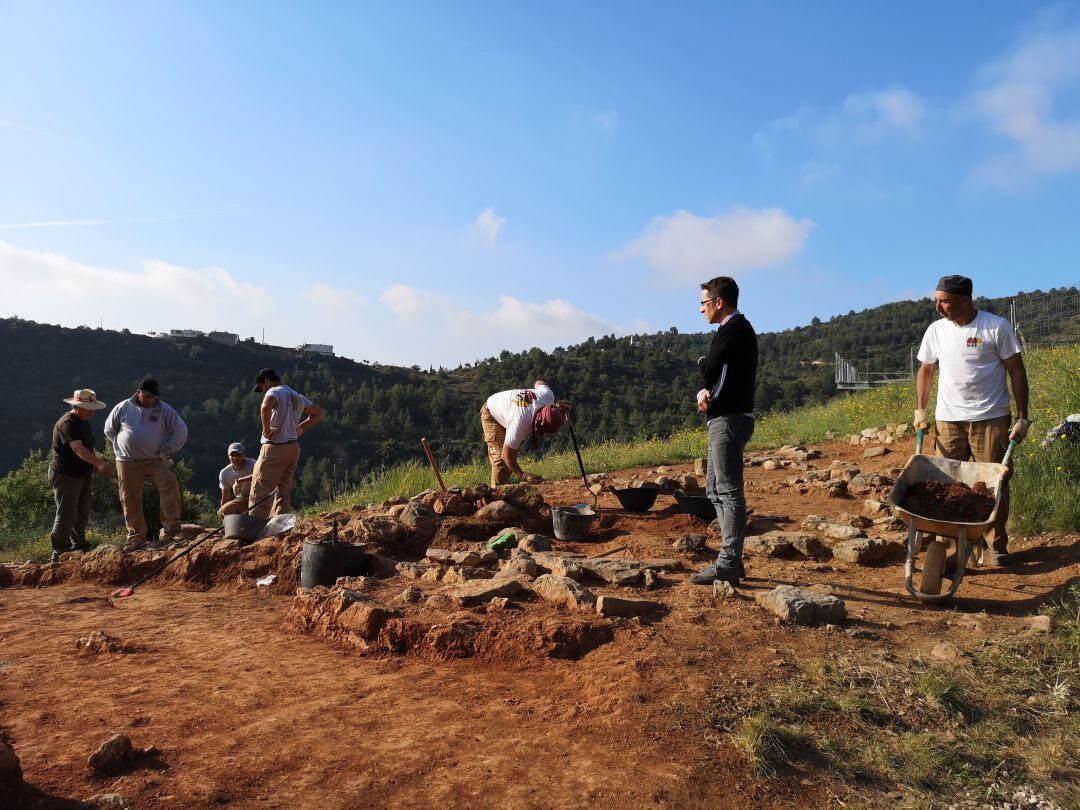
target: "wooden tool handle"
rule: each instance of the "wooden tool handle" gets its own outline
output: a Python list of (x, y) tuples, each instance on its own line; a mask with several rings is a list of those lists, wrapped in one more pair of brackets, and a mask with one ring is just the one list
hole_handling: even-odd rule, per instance
[(425, 436), (421, 441), (424, 450), (437, 479), (442, 493), (446, 494), (446, 488), (441, 475), (437, 462), (431, 449), (427, 438)]

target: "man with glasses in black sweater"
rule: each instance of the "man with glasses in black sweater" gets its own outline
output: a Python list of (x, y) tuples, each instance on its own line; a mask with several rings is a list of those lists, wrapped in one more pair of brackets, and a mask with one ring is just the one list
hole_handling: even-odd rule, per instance
[(754, 430), (755, 420), (753, 409), (758, 353), (757, 337), (753, 327), (738, 309), (739, 287), (733, 278), (721, 276), (701, 284), (701, 311), (709, 323), (718, 325), (708, 353), (698, 364), (703, 387), (697, 394), (697, 408), (707, 416), (708, 432), (707, 493), (715, 508), (723, 538), (723, 545), (715, 564), (692, 575), (690, 580), (697, 584), (710, 584), (718, 579), (736, 586), (745, 575), (742, 554), (746, 523), (746, 508), (743, 477), (743, 451)]

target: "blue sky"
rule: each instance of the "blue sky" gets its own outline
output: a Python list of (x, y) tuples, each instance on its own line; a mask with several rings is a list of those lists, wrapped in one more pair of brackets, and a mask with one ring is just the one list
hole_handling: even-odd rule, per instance
[(146, 331), (176, 328), (227, 329), (282, 345), (326, 341), (353, 358), (446, 367), (535, 345), (550, 348), (613, 332), (705, 329), (696, 305), (699, 282), (722, 272), (740, 280), (743, 309), (759, 330), (777, 330), (899, 299), (929, 295), (938, 275), (957, 272), (974, 277), (977, 293), (995, 296), (1080, 282), (1080, 8), (1077, 4), (963, 3), (255, 3), (14, 3), (0, 0), (0, 314)]

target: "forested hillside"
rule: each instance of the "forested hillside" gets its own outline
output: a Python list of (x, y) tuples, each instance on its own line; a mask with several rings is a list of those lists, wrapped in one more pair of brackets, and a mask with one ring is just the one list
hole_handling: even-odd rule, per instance
[[(173, 340), (84, 327), (71, 329), (14, 319), (0, 320), (0, 368), (8, 395), (0, 400), (0, 414), (7, 429), (0, 436), (0, 473), (17, 468), (31, 450), (48, 448), (52, 425), (66, 407), (60, 400), (76, 388), (91, 387), (110, 405), (131, 394), (142, 376), (152, 375), (161, 382), (163, 399), (178, 409), (190, 427), (190, 439), (182, 455), (193, 471), (192, 490), (213, 493), (228, 443), (240, 439), (254, 455), (258, 444), (258, 396), (250, 393), (254, 373), (263, 366), (274, 366), (287, 382), (326, 408), (328, 419), (305, 437), (298, 496), (301, 503), (327, 496), (347, 480), (355, 482), (369, 471), (420, 456), (419, 437), (428, 436), (441, 460), (455, 464), (482, 455), (478, 410), (489, 392), (530, 384), (538, 376), (550, 381), (559, 396), (574, 401), (577, 432), (583, 442), (665, 435), (695, 421), (696, 360), (708, 348), (709, 333), (679, 334), (676, 330), (624, 338), (606, 337), (549, 352), (508, 353), (451, 370), (392, 367), (309, 354), (247, 342), (228, 347), (204, 338)], [(907, 369), (909, 349), (935, 316), (930, 300), (893, 303), (781, 332), (761, 334), (756, 410), (761, 413), (834, 397), (832, 354), (837, 350), (853, 361), (871, 362), (871, 370)], [(977, 300), (981, 308), (1004, 312), (1008, 299)], [(102, 415), (92, 422), (97, 436), (102, 436)], [(560, 447), (569, 440), (561, 434), (553, 446)]]

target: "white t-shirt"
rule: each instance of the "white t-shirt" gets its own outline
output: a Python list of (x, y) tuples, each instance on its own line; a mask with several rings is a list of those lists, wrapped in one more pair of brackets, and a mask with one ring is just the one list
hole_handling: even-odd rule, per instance
[(289, 442), (298, 439), (296, 429), (303, 416), (304, 410), (314, 404), (312, 401), (285, 385), (277, 385), (266, 391), (264, 398), (273, 397), (276, 402), (272, 412), (270, 423), (270, 428), (278, 428), (272, 439), (268, 440), (265, 436), (261, 438), (261, 444), (272, 443), (277, 444)]
[(1010, 415), (1010, 397), (1005, 366), (1002, 361), (1015, 356), (1021, 349), (1011, 325), (1006, 319), (984, 311), (979, 311), (971, 323), (959, 326), (943, 318), (931, 324), (924, 335), (917, 357), (923, 363), (938, 363), (938, 390), (935, 416), (938, 420), (960, 422), (984, 420)]
[(250, 492), (251, 480), (243, 482), (239, 485), (239, 491), (237, 491), (236, 479), (240, 477), (249, 476), (253, 473), (256, 461), (251, 458), (245, 458), (242, 470), (235, 470), (231, 463), (222, 469), (219, 474), (219, 485), (221, 490), (232, 492), (233, 498), (247, 498)]
[(541, 384), (534, 389), (516, 389), (497, 393), (490, 396), (486, 403), (487, 409), (495, 420), (506, 429), (504, 446), (517, 450), (530, 433), (535, 415), (540, 409), (555, 402), (555, 397), (551, 388)]

